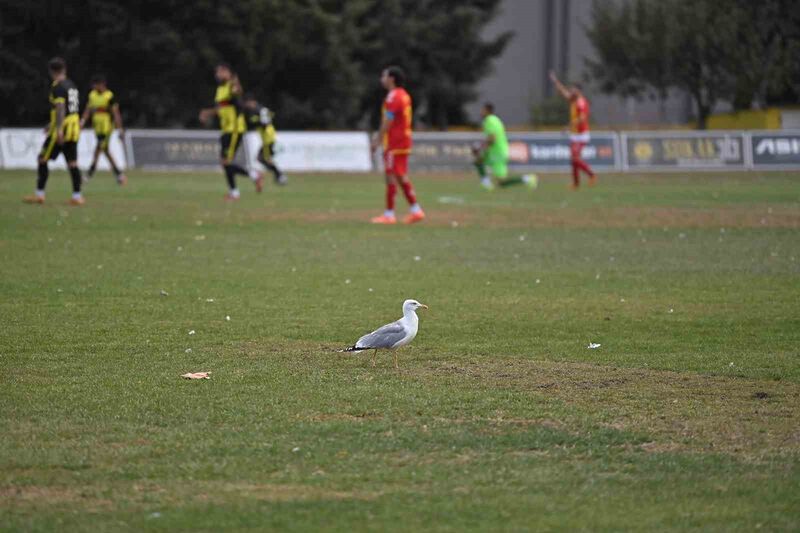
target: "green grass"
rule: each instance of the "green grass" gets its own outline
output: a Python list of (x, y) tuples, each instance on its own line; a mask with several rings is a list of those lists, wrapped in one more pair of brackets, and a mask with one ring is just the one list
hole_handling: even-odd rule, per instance
[[(290, 186), (256, 195), (245, 182), (239, 204), (224, 204), (221, 174), (134, 174), (123, 190), (101, 173), (86, 188), (87, 206), (70, 209), (67, 174), (53, 172), (46, 206), (25, 206), (18, 200), (33, 187), (33, 172), (2, 172), (0, 187), (0, 529), (33, 531), (412, 530), (798, 530), (800, 519), (800, 173), (605, 176), (597, 188), (568, 193), (564, 176), (545, 176), (535, 194), (521, 189), (484, 193), (472, 177), (425, 176), (414, 179), (429, 220), (415, 226), (375, 227), (364, 221), (381, 210), (382, 182), (375, 176), (294, 176)], [(366, 356), (336, 353), (363, 333), (397, 317), (405, 297), (426, 302), (417, 339), (400, 353), (399, 371), (385, 354), (374, 369)], [(182, 381), (181, 373), (211, 370), (209, 381)]]

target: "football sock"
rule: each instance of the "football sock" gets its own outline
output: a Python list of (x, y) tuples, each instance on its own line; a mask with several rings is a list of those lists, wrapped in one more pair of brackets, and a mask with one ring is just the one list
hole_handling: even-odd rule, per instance
[(88, 171), (88, 176), (91, 177), (92, 177), (96, 170), (97, 161), (93, 162)]
[(501, 187), (505, 187), (522, 184), (525, 182), (522, 176), (512, 176), (498, 181), (498, 185)]
[(486, 176), (485, 168), (485, 164), (482, 162), (475, 162), (474, 165), (478, 173), (479, 177), (479, 178), (484, 179)]
[(76, 167), (69, 167), (69, 171), (71, 176), (73, 192), (80, 194), (82, 180), (80, 170)]
[(580, 181), (579, 172), (579, 167), (577, 161), (572, 161), (572, 167), (573, 185), (577, 187), (578, 186)]
[(224, 168), (226, 179), (228, 185), (230, 190), (232, 191), (236, 189), (236, 182), (235, 173), (231, 166), (232, 165), (225, 165)]
[(394, 182), (386, 185), (386, 210), (393, 212), (395, 205), (395, 198), (397, 190), (397, 186)]
[(119, 176), (121, 172), (120, 171), (113, 160), (109, 157), (108, 159), (110, 164), (112, 168), (112, 170), (115, 175), (115, 176)]
[(415, 192), (413, 186), (409, 180), (404, 180), (400, 182), (404, 195), (409, 205), (413, 205), (417, 203)]
[(49, 170), (46, 162), (42, 163), (39, 163), (37, 171), (37, 190), (44, 191), (49, 174)]
[(414, 204), (410, 206), (409, 212), (413, 214), (421, 212), (422, 210), (419, 204), (418, 203), (414, 203)]
[(241, 166), (237, 164), (229, 164), (228, 166), (231, 168), (235, 175), (236, 174), (241, 175), (248, 176), (248, 172)]

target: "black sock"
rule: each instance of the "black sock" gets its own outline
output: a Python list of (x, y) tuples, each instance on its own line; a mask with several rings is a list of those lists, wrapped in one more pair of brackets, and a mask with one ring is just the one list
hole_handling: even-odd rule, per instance
[(249, 175), (247, 171), (242, 167), (240, 165), (231, 163), (227, 167), (231, 168), (234, 173), (235, 174), (247, 176)]
[(37, 190), (44, 190), (48, 179), (49, 173), (48, 166), (46, 162), (40, 162), (38, 166), (37, 173), (38, 174), (37, 181)]
[(273, 177), (277, 180), (281, 174), (281, 173), (277, 166), (272, 162), (267, 160), (263, 155), (263, 153), (258, 153), (257, 160), (275, 176)]
[(503, 180), (499, 180), (498, 185), (501, 187), (506, 187), (510, 186), (524, 183), (523, 177), (519, 176), (513, 176)]
[(73, 193), (81, 193), (81, 186), (82, 180), (80, 170), (76, 167), (69, 167), (69, 171), (71, 176), (73, 189)]
[(88, 176), (91, 177), (92, 177), (96, 170), (96, 166), (97, 164), (95, 161), (90, 167), (88, 171)]
[(232, 165), (225, 165), (224, 168), (226, 179), (230, 190), (236, 189), (236, 183), (235, 172), (232, 168), (231, 169)]
[(119, 177), (119, 176), (121, 172), (120, 171), (113, 160), (109, 157), (108, 158), (109, 162), (115, 175), (115, 176)]

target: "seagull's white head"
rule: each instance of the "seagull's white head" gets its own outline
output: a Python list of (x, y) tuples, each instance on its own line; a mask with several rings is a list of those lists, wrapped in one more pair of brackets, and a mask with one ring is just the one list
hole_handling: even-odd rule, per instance
[(428, 306), (421, 303), (417, 301), (412, 299), (404, 300), (403, 307), (403, 312), (404, 314), (415, 311), (420, 308), (428, 309)]

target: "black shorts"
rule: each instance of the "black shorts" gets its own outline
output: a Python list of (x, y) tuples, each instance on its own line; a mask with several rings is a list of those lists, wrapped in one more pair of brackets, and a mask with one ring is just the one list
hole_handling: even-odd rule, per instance
[(62, 153), (63, 153), (67, 162), (76, 161), (77, 159), (77, 142), (71, 141), (65, 141), (60, 146), (57, 142), (55, 135), (48, 135), (39, 154), (39, 159), (54, 160)]
[(238, 133), (223, 133), (220, 138), (221, 149), (220, 154), (220, 158), (232, 161), (236, 157), (236, 153), (241, 143), (242, 138), (242, 134)]
[(98, 133), (96, 135), (97, 142), (97, 146), (102, 150), (107, 150), (109, 146), (110, 135)]

